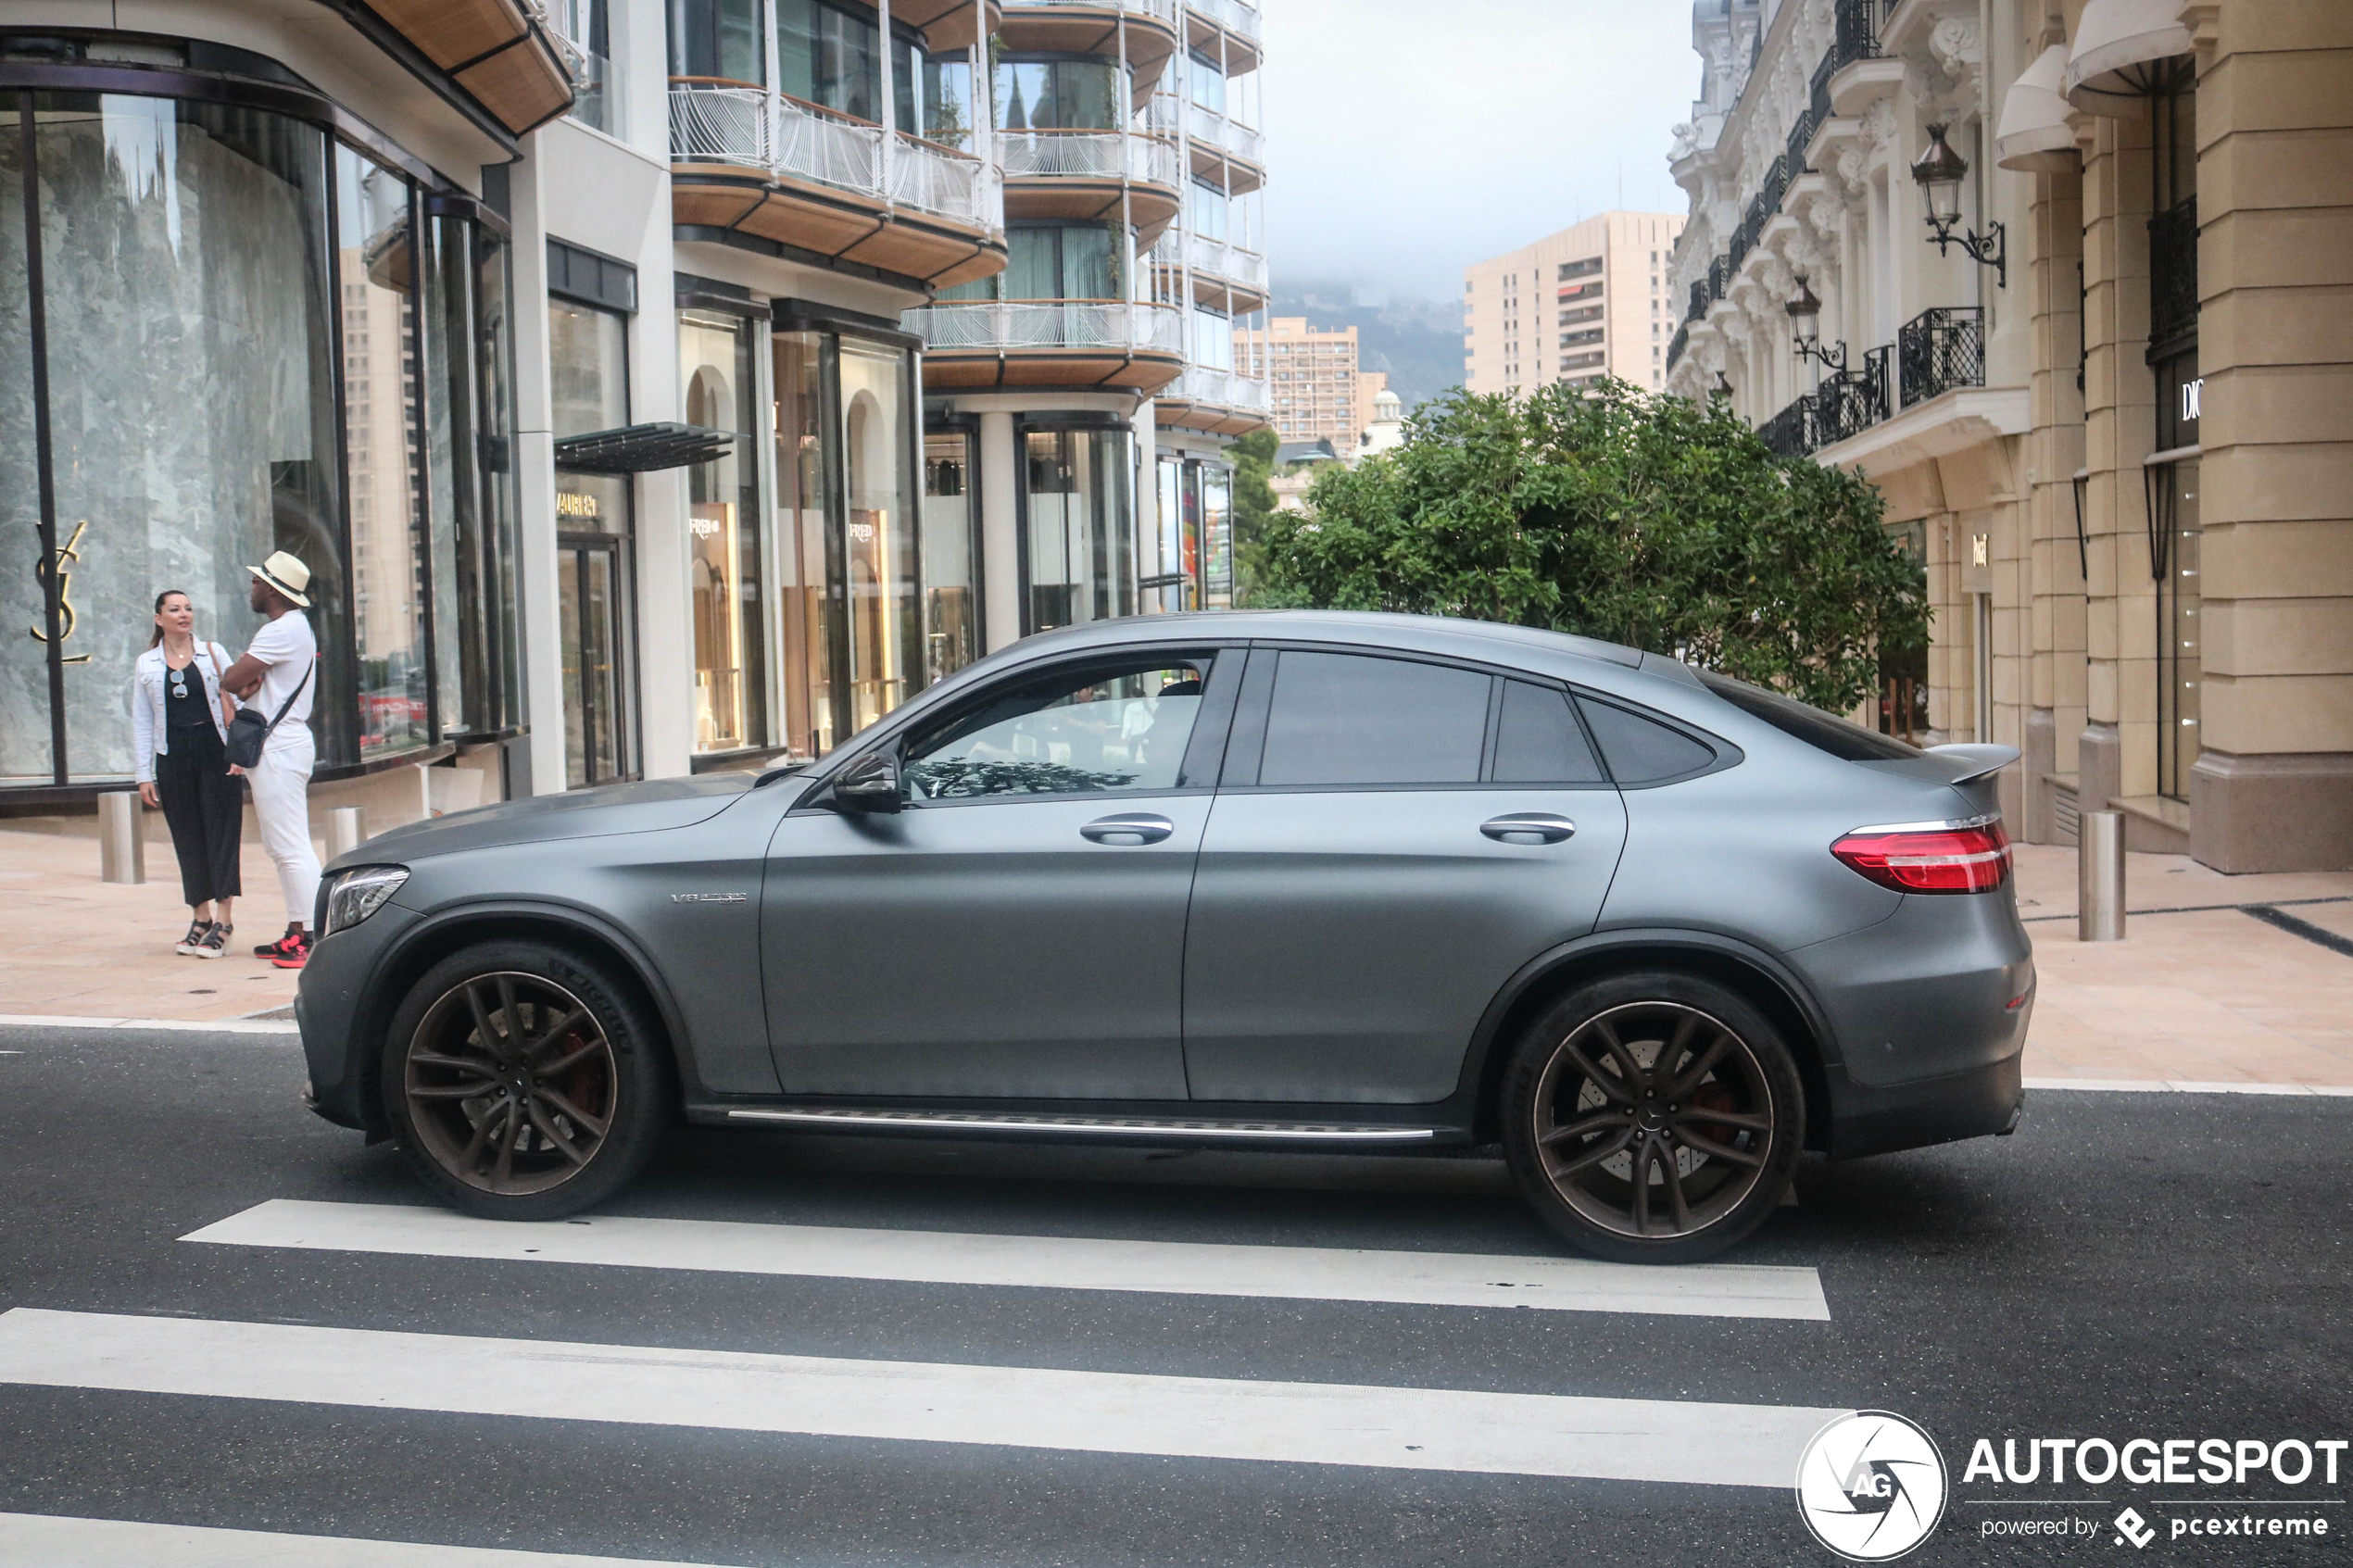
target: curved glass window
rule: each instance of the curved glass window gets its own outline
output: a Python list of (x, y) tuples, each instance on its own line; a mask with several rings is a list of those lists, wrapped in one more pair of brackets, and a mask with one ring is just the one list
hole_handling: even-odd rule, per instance
[(485, 340), (482, 324), (504, 310), (501, 253), (462, 205), (431, 212), (409, 182), (301, 119), (245, 107), (114, 94), (0, 94), (0, 785), (119, 779), (132, 772), (130, 668), (149, 639), (154, 596), (179, 588), (195, 599), (199, 635), (240, 651), (261, 622), (248, 608), (249, 566), (283, 550), (304, 561), (321, 659), (312, 721), (322, 774), (415, 749), (463, 726), (513, 721), (500, 685), (510, 643), (510, 476), (498, 436), (509, 428), (503, 332)]
[(1095, 58), (1001, 60), (994, 68), (994, 98), (1000, 130), (1123, 130), (1124, 75), (1115, 64)]

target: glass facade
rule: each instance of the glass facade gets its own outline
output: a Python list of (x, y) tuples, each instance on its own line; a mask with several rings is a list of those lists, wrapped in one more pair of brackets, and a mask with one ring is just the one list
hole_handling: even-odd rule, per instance
[(922, 539), (925, 607), (925, 653), (927, 680), (937, 681), (975, 660), (981, 653), (978, 496), (975, 486), (976, 434), (968, 429), (950, 428), (925, 434)]
[(1001, 60), (994, 65), (993, 82), (998, 128), (1006, 131), (1115, 130), (1124, 128), (1125, 75), (1115, 64), (1099, 59), (1056, 58), (1030, 60)]
[(687, 471), (690, 616), (695, 657), (695, 747), (710, 753), (763, 746), (767, 725), (766, 640), (761, 564), (757, 436), (756, 324), (736, 315), (682, 310), (677, 322), (685, 414), (687, 424), (736, 433), (737, 443), (724, 455)]
[[(630, 776), (636, 769), (629, 673), (630, 591), (628, 547), (633, 530), (633, 485), (626, 476), (576, 472), (558, 467), (556, 480), (560, 648), (565, 718), (567, 786), (577, 787)], [(553, 433), (558, 439), (622, 428), (628, 424), (626, 320), (617, 313), (560, 297), (549, 302), (549, 376)]]
[(1233, 600), (1231, 470), (1225, 464), (1194, 458), (1163, 457), (1158, 463), (1159, 608), (1173, 611), (1232, 607)]
[(247, 565), (283, 549), (308, 564), (321, 658), (313, 721), (323, 776), (420, 749), (447, 735), (514, 722), (511, 477), (496, 434), (510, 428), (502, 247), (472, 202), (432, 194), (302, 119), (246, 107), (112, 94), (0, 94), (0, 784), (117, 780), (132, 773), (129, 668), (147, 640), (153, 596), (178, 587), (196, 599), (199, 633), (240, 648), (258, 624), (246, 608)]
[(1024, 634), (1136, 613), (1137, 579), (1133, 535), (1134, 434), (1125, 426), (1040, 428), (1033, 424), (1023, 431), (1022, 502), (1025, 523), (1023, 571)]

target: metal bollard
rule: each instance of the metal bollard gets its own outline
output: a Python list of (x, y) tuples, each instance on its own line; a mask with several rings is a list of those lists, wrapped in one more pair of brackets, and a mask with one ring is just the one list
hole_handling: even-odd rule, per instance
[(367, 837), (363, 807), (354, 806), (332, 809), (329, 813), (328, 859), (332, 859), (359, 847)]
[(2126, 899), (2123, 815), (2116, 811), (2085, 811), (2079, 819), (2079, 939), (2083, 942), (2120, 941), (2125, 938)]
[(135, 791), (108, 791), (98, 795), (102, 881), (112, 884), (143, 884), (145, 881), (140, 798)]

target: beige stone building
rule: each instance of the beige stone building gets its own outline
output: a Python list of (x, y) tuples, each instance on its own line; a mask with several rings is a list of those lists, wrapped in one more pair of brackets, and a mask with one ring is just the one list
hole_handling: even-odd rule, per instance
[(1675, 215), (1612, 211), (1596, 216), (1509, 253), (1465, 269), (1465, 385), (1472, 392), (1494, 393), (1557, 381), (1584, 386), (1609, 373), (1649, 390), (1664, 386), (1665, 351), (1680, 313), (1667, 289), (1673, 247), (1686, 220)]
[(2228, 872), (2353, 866), (2353, 6), (2296, 0), (1698, 0), (1693, 24), (1706, 81), (1673, 157), (1693, 208), (1674, 268), (1683, 322), (1668, 353), (1671, 391), (1728, 396), (1776, 445), (1867, 472), (1925, 560), (1937, 619), (1926, 671), (1888, 672), (1881, 722), (1936, 740), (1991, 739), (2023, 750), (2003, 796), (2014, 834), (2031, 842), (2071, 842), (2079, 810), (2121, 809), (2133, 848), (2181, 851)]
[(1353, 450), (1369, 405), (1359, 397), (1359, 345), (1355, 326), (1328, 331), (1311, 328), (1305, 318), (1271, 318), (1264, 332), (1236, 332), (1234, 350), (1238, 375), (1270, 381), (1273, 420), (1283, 443), (1329, 440), (1336, 455)]

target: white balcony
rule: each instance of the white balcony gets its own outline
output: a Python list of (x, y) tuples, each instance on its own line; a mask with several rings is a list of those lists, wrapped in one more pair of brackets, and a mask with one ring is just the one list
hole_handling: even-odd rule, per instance
[(1102, 301), (983, 301), (941, 303), (908, 310), (901, 319), (905, 329), (922, 336), (932, 351), (1052, 349), (1088, 351), (1182, 353), (1184, 344), (1182, 313), (1173, 307), (1138, 302)]
[(993, 166), (931, 143), (756, 88), (673, 82), (669, 96), (672, 159), (679, 163), (725, 165), (757, 170), (777, 179), (811, 182), (999, 233), (1004, 229), (1001, 180)]
[(1263, 165), (1265, 158), (1265, 138), (1262, 131), (1195, 105), (1190, 107), (1187, 119), (1187, 129), (1195, 142), (1222, 149), (1235, 157)]
[(1176, 143), (1161, 137), (1108, 130), (1024, 130), (998, 132), (995, 141), (1004, 175), (1010, 179), (1055, 178), (1130, 181), (1181, 188), (1183, 160)]
[(1185, 0), (1189, 8), (1229, 31), (1241, 36), (1254, 40), (1260, 36), (1261, 23), (1257, 6), (1236, 0)]
[(1060, 6), (1083, 6), (1089, 9), (1119, 11), (1161, 21), (1174, 28), (1178, 20), (1179, 0), (1007, 0), (1005, 10), (1014, 12), (1034, 8), (1050, 9)]
[(1265, 256), (1200, 233), (1186, 234), (1186, 256), (1193, 271), (1209, 273), (1263, 294), (1267, 285), (1267, 264)]
[(1201, 403), (1213, 404), (1265, 413), (1272, 408), (1269, 384), (1264, 380), (1248, 377), (1236, 372), (1200, 366), (1189, 366), (1176, 384), (1165, 394)]

